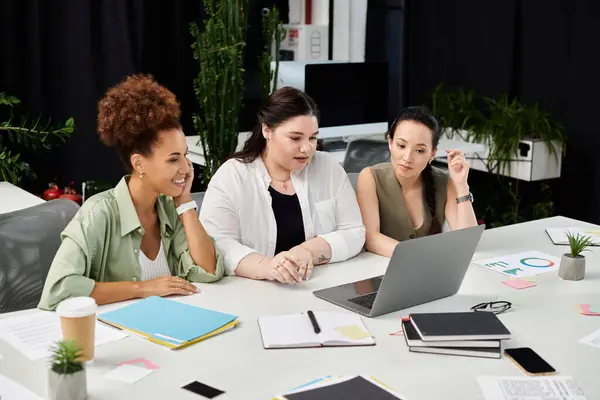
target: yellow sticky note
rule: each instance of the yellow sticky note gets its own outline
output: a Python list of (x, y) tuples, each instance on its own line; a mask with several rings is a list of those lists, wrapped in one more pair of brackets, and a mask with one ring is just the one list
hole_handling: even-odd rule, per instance
[(536, 281), (536, 277), (534, 274), (533, 276), (519, 277), (510, 277), (509, 280), (525, 280), (529, 282), (535, 283)]
[(357, 340), (365, 338), (370, 337), (370, 334), (362, 329), (356, 325), (352, 325), (350, 326), (336, 327), (335, 330), (347, 338), (353, 340)]

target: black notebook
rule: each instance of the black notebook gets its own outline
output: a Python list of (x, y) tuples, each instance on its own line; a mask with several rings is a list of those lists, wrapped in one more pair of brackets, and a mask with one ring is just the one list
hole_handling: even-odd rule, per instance
[(463, 347), (468, 348), (479, 348), (498, 349), (502, 346), (500, 340), (473, 340), (443, 341), (423, 341), (415, 328), (410, 321), (403, 321), (402, 324), (405, 340), (408, 346), (412, 348), (415, 347), (446, 347), (459, 348)]
[(496, 315), (491, 312), (452, 312), (448, 313), (419, 313), (411, 314), (410, 317), (412, 323), (422, 340), (426, 342), (433, 341), (479, 340), (503, 340), (510, 339), (511, 335), (507, 328), (501, 322)]
[(501, 359), (501, 348), (493, 348), (471, 347), (410, 347), (409, 351), (413, 352), (437, 354), (463, 356), (487, 358)]
[(329, 400), (333, 399), (356, 400), (362, 400), (366, 399), (373, 400), (397, 400), (402, 398), (389, 391), (387, 391), (375, 384), (360, 376), (338, 383), (335, 383), (327, 386), (323, 386), (296, 393), (283, 395), (283, 398), (290, 400)]

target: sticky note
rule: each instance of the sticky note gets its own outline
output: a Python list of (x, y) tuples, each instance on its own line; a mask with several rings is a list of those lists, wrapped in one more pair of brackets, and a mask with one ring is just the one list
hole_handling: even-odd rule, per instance
[(522, 279), (512, 279), (514, 280), (503, 281), (502, 283), (506, 284), (506, 285), (518, 290), (537, 286), (537, 284), (533, 282), (530, 282), (526, 280)]
[(600, 313), (597, 313), (593, 312), (590, 310), (591, 306), (590, 304), (579, 304), (578, 307), (580, 311), (581, 314), (585, 315), (596, 316), (600, 316)]
[(600, 305), (591, 305), (589, 309), (589, 312), (594, 313), (600, 313)]
[(108, 379), (129, 383), (134, 383), (153, 372), (153, 370), (135, 365), (123, 364), (111, 370), (103, 376)]
[(135, 359), (134, 359), (117, 364), (117, 366), (118, 366), (126, 364), (135, 365), (140, 367), (149, 369), (153, 370), (155, 369), (159, 369), (161, 368), (157, 365), (143, 358), (137, 358)]
[(372, 336), (371, 335), (356, 325), (352, 325), (350, 326), (336, 327), (335, 330), (347, 338), (353, 340), (357, 340), (365, 338)]

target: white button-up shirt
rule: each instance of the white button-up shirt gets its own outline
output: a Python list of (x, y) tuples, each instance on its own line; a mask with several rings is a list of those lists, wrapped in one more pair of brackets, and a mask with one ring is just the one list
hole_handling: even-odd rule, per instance
[[(277, 238), (277, 227), (271, 203), (272, 199), (268, 189), (272, 181), (260, 156), (251, 163), (243, 163), (237, 160), (230, 159), (221, 166), (212, 178), (209, 184), (201, 206), (200, 219), (208, 234), (215, 239), (217, 247), (224, 257), (227, 273), (233, 274), (241, 260), (248, 255), (256, 252), (269, 257), (274, 256)], [(365, 242), (365, 230), (354, 191), (344, 169), (326, 153), (317, 151), (306, 167), (299, 171), (292, 172), (291, 179), (297, 194), (301, 208), (306, 240), (320, 236), (330, 244), (332, 254), (330, 262), (344, 261), (358, 254), (362, 249)]]

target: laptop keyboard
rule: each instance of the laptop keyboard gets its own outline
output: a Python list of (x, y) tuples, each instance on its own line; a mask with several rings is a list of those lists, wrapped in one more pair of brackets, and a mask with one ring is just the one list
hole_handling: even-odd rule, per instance
[(371, 309), (375, 300), (377, 293), (378, 292), (374, 292), (369, 294), (356, 297), (348, 299), (348, 301), (352, 302), (359, 305), (363, 306), (369, 309)]

